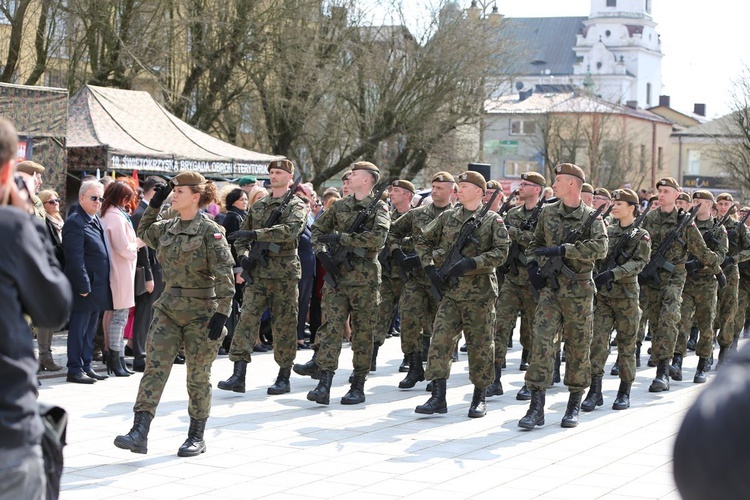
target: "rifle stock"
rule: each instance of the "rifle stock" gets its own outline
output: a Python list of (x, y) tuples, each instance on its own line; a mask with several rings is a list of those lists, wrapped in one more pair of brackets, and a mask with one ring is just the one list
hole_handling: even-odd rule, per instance
[(660, 245), (656, 252), (653, 253), (649, 262), (644, 268), (639, 275), (639, 279), (645, 282), (651, 279), (657, 286), (663, 282), (659, 276), (659, 270), (663, 269), (670, 273), (674, 272), (675, 266), (665, 258), (665, 254), (673, 242), (676, 241), (683, 245), (686, 243), (679, 237), (679, 233), (692, 222), (697, 213), (699, 206), (694, 206), (686, 213), (679, 214), (680, 219), (676, 227), (668, 233), (664, 240)]

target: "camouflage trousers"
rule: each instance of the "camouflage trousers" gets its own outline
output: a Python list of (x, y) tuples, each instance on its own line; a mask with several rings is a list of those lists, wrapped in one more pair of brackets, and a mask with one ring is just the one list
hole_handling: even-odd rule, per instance
[(483, 389), (489, 386), (494, 378), (494, 339), (495, 303), (496, 296), (456, 298), (447, 295), (440, 301), (433, 326), (433, 337), (430, 345), (425, 376), (426, 380), (449, 379), (455, 345), (461, 335), (462, 329), (466, 340), (469, 368), (469, 378), (476, 387)]
[(403, 287), (403, 281), (398, 277), (394, 278), (387, 276), (382, 276), (380, 291), (381, 300), (378, 312), (378, 323), (374, 340), (375, 344), (379, 345), (383, 344), (390, 329), (393, 321), (395, 308), (399, 302)]
[(590, 386), (590, 347), (592, 338), (594, 285), (592, 281), (572, 281), (559, 277), (560, 289), (555, 292), (548, 286), (540, 291), (534, 318), (529, 368), (525, 376), (526, 385), (531, 390), (545, 390), (552, 386), (555, 358), (561, 338), (565, 341), (566, 363), (564, 381), (571, 393), (585, 391)]
[(717, 315), (719, 333), (718, 338), (718, 342), (720, 346), (729, 347), (733, 342), (736, 337), (738, 339), (743, 326), (737, 327), (736, 317), (738, 312), (739, 276), (739, 271), (736, 264), (725, 270), (727, 281), (727, 286), (723, 289), (718, 290), (717, 301)]
[(641, 313), (637, 335), (637, 342), (642, 344), (645, 340), (646, 333), (647, 329), (648, 318), (647, 311), (647, 296), (644, 290), (645, 286), (641, 286), (639, 294), (639, 306)]
[(326, 284), (323, 286), (322, 311), (324, 322), (318, 330), (314, 347), (317, 351), (317, 363), (322, 370), (335, 372), (337, 370), (347, 318), (351, 315), (351, 326), (352, 332), (351, 343), (353, 354), (354, 374), (362, 376), (366, 376), (369, 372), (376, 328), (378, 327), (377, 314), (380, 298), (378, 286), (346, 286), (340, 285), (335, 289)]
[(521, 312), (520, 341), (524, 349), (530, 350), (532, 346), (532, 324), (536, 308), (536, 300), (532, 293), (530, 284), (520, 285), (512, 279), (505, 279), (496, 302), (495, 341), (495, 363), (504, 364), (508, 349), (507, 345), (515, 327), (519, 311)]
[(637, 298), (603, 296), (601, 294), (596, 297), (594, 312), (593, 334), (590, 351), (591, 376), (603, 376), (606, 361), (609, 354), (610, 337), (614, 328), (616, 330), (619, 376), (622, 381), (630, 383), (634, 381), (636, 372), (635, 351), (640, 319), (642, 315)]
[(401, 324), (401, 349), (404, 354), (420, 353), (422, 349), (422, 336), (431, 337), (433, 324), (438, 308), (438, 301), (429, 293), (430, 285), (426, 283), (419, 277), (410, 277), (404, 286), (399, 303), (399, 312)]
[(685, 273), (674, 273), (660, 285), (655, 286), (650, 282), (640, 287), (645, 293), (643, 314), (647, 317), (648, 324), (652, 337), (652, 356), (654, 361), (670, 360), (674, 352), (680, 320), (680, 309), (682, 301), (682, 290), (684, 285)]
[(688, 277), (682, 294), (682, 301), (680, 313), (681, 317), (674, 352), (684, 356), (687, 351), (687, 341), (693, 324), (699, 329), (700, 333), (696, 348), (696, 355), (703, 358), (709, 358), (713, 350), (713, 343), (714, 337), (713, 322), (716, 309), (717, 293), (717, 280), (712, 274), (699, 274), (693, 277)]
[[(187, 298), (182, 300), (191, 302), (193, 306), (192, 310), (174, 311), (155, 307), (153, 320), (146, 341), (146, 359), (145, 370), (140, 382), (137, 398), (134, 408), (135, 412), (144, 411), (154, 415), (169, 377), (174, 360), (181, 346), (185, 347), (187, 378), (187, 390), (189, 399), (188, 410), (189, 416), (194, 419), (204, 419), (209, 417), (211, 407), (212, 391), (210, 380), (211, 366), (216, 357), (222, 338), (212, 341), (208, 339), (207, 324), (214, 311), (207, 303), (215, 302), (202, 299)], [(225, 328), (222, 337), (227, 333)]]
[(750, 278), (743, 276), (741, 276), (739, 283), (737, 298), (738, 296), (738, 303), (737, 312), (735, 316), (735, 334), (739, 337), (743, 331), (747, 313), (750, 306)]
[(297, 279), (268, 279), (254, 275), (254, 282), (244, 286), (242, 310), (232, 341), (229, 356), (230, 361), (243, 361), (250, 362), (253, 349), (258, 340), (261, 319), (266, 309), (270, 309), (274, 346), (273, 350), (275, 362), (282, 368), (289, 368), (293, 365), (297, 350), (297, 339), (298, 303), (299, 291)]

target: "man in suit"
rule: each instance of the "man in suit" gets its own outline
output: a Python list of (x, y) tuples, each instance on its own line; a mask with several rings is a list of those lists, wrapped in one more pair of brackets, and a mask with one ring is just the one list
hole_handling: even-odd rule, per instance
[[(133, 370), (143, 372), (145, 368), (145, 347), (148, 331), (153, 318), (153, 304), (161, 295), (164, 288), (162, 267), (156, 256), (156, 252), (147, 245), (138, 250), (137, 267), (142, 267), (146, 283), (146, 292), (135, 297), (135, 311), (133, 323), (132, 349), (134, 357)], [(166, 181), (158, 177), (148, 177), (143, 184), (143, 197), (131, 218), (135, 230), (137, 231), (141, 218), (154, 193), (154, 188), (159, 184), (166, 185)]]
[(93, 340), (96, 333), (100, 311), (112, 310), (113, 306), (110, 284), (110, 260), (103, 230), (97, 213), (102, 207), (104, 187), (97, 181), (85, 181), (81, 186), (79, 193), (79, 205), (74, 213), (69, 216), (63, 228), (63, 234), (65, 261), (65, 273), (71, 283), (74, 293), (74, 301), (70, 319), (67, 343), (68, 355), (68, 367), (67, 382), (90, 384), (108, 377), (96, 373), (91, 366), (93, 351)]

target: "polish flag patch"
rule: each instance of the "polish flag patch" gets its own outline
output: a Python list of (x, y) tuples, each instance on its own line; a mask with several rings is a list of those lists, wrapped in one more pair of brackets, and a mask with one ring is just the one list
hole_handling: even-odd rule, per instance
[(218, 240), (222, 239), (223, 235), (220, 233), (214, 233), (213, 236), (215, 240)]

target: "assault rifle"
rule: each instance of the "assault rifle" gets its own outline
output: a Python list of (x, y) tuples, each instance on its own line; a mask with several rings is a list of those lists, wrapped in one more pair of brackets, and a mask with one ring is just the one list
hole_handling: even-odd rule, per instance
[[(511, 208), (511, 204), (514, 199), (518, 195), (519, 191), (517, 190), (512, 191), (506, 200), (497, 212), (503, 218)], [(494, 192), (492, 200), (494, 200)]]
[(670, 273), (674, 272), (675, 265), (664, 258), (666, 253), (674, 241), (678, 242), (682, 245), (686, 244), (680, 237), (680, 232), (692, 222), (698, 211), (698, 205), (692, 208), (687, 212), (683, 212), (678, 215), (678, 225), (671, 231), (667, 235), (656, 251), (652, 253), (650, 261), (644, 268), (639, 275), (639, 279), (643, 282), (651, 280), (658, 285), (662, 283), (658, 273), (661, 268)]
[[(509, 272), (514, 275), (518, 275), (518, 261), (525, 265), (526, 259), (517, 240), (513, 240), (511, 244), (506, 263), (497, 269), (500, 274), (506, 274)], [(528, 219), (524, 220), (519, 228), (524, 231), (534, 230), (538, 222), (538, 220), (544, 205), (558, 201), (555, 197), (547, 199), (541, 198), (532, 211)]]
[[(624, 250), (637, 234), (637, 230), (642, 224), (653, 202), (649, 201), (644, 211), (635, 221), (629, 230), (622, 234), (618, 240), (609, 257), (604, 263), (599, 273), (610, 271), (617, 267), (617, 258), (622, 257), (621, 262), (626, 262), (632, 257)], [(606, 281), (606, 290), (611, 291), (613, 284), (613, 279)]]
[[(337, 287), (336, 276), (340, 276), (340, 269), (342, 265), (346, 271), (352, 271), (354, 268), (351, 262), (352, 255), (357, 255), (364, 258), (366, 251), (362, 248), (356, 248), (338, 243), (328, 244), (326, 253), (328, 257), (327, 261), (322, 259), (321, 264), (327, 271), (324, 279), (329, 285), (335, 289)], [(361, 210), (357, 215), (347, 231), (348, 234), (355, 233), (361, 233), (369, 230), (364, 224), (372, 215), (375, 211), (378, 203), (389, 184), (388, 182), (383, 182), (376, 186), (372, 194), (372, 199), (368, 206)]]
[[(281, 248), (277, 243), (267, 242), (254, 241), (251, 246), (248, 256), (243, 261), (245, 264), (241, 275), (247, 284), (253, 284), (253, 279), (250, 272), (259, 265), (262, 267), (268, 267), (267, 256), (269, 252), (276, 254), (280, 252)], [(291, 201), (302, 179), (302, 176), (298, 177), (282, 199), (281, 203), (275, 208), (271, 212), (263, 227), (265, 229), (270, 228), (277, 224), (282, 214)], [(238, 235), (239, 239), (243, 231), (237, 231)]]
[[(591, 213), (584, 223), (578, 227), (570, 230), (561, 244), (572, 244), (579, 240), (583, 235), (593, 224), (598, 217), (602, 215), (602, 219), (608, 215), (612, 208), (611, 205), (603, 215), (604, 205), (601, 205), (595, 212)], [(553, 290), (559, 290), (559, 284), (557, 277), (563, 270), (565, 265), (562, 256), (555, 256), (550, 258), (539, 270), (539, 275), (551, 281)]]
[(739, 232), (739, 228), (742, 227), (750, 216), (750, 211), (748, 211), (738, 223), (735, 227), (728, 231), (727, 235), (729, 243), (730, 249), (733, 245), (738, 247), (739, 243), (738, 238)]
[[(724, 225), (731, 215), (731, 211), (729, 211), (720, 219), (716, 219), (711, 227), (703, 233), (703, 239), (707, 246), (712, 250), (716, 249), (720, 242), (718, 235), (719, 230), (723, 230)], [(687, 261), (686, 266), (689, 270), (688, 272), (692, 277), (700, 270), (706, 266), (699, 260), (693, 256), (692, 258)], [(725, 288), (727, 281), (722, 269), (714, 275), (717, 279), (720, 289)]]
[[(460, 261), (465, 257), (460, 253), (470, 241), (478, 245), (478, 241), (473, 234), (476, 229), (480, 227), (482, 220), (487, 213), (497, 197), (500, 193), (499, 189), (493, 193), (491, 198), (477, 215), (473, 215), (464, 223), (454, 244), (440, 267), (437, 271), (440, 277), (444, 280), (450, 270)], [(434, 283), (430, 289), (430, 293), (439, 301), (444, 297), (442, 291)], [(448, 288), (455, 287), (458, 283), (458, 277), (451, 277), (447, 284)]]
[[(378, 259), (385, 274), (390, 274), (393, 268), (390, 257), (388, 254), (388, 247), (386, 244), (383, 248), (378, 255)], [(397, 272), (401, 280), (405, 283), (408, 281), (408, 277), (405, 271), (401, 267), (397, 265)]]

